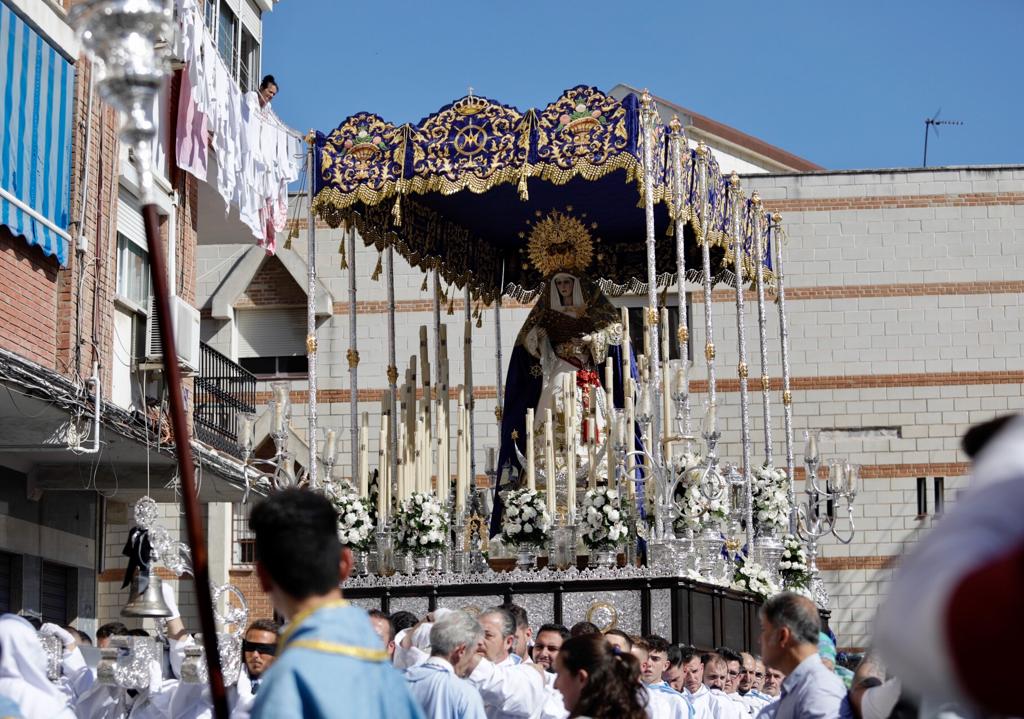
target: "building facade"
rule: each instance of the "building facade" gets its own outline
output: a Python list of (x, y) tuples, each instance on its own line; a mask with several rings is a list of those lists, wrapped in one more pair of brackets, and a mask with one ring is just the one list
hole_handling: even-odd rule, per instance
[[(185, 537), (179, 508), (176, 463), (167, 414), (159, 342), (153, 343), (154, 322), (148, 253), (138, 198), (138, 183), (127, 149), (118, 143), (118, 114), (99, 99), (89, 62), (82, 57), (66, 12), (76, 3), (1, 1), (0, 40), (6, 61), (0, 74), (4, 142), (0, 200), (0, 423), (0, 612), (20, 611), (93, 633), (98, 625), (117, 618), (129, 594), (120, 588), (128, 558), (122, 555), (135, 501), (147, 494), (165, 503), (160, 522), (175, 536)], [(180, 320), (178, 351), (186, 364), (185, 392), (209, 541), (212, 577), (221, 584), (229, 579), (230, 503), (242, 496), (242, 467), (234, 447), (234, 424), (214, 421), (225, 405), (249, 407), (251, 376), (186, 334), (184, 326), (193, 315), (197, 326), (195, 254), (201, 228), (224, 215), (224, 204), (204, 217), (200, 207), (214, 190), (178, 168), (174, 154), (182, 71), (180, 62), (156, 102), (158, 138), (154, 151), (156, 197), (175, 308)], [(208, 0), (200, 4), (215, 51), (243, 93), (258, 85), (262, 13), (273, 9), (271, 0)], [(186, 622), (197, 626), (187, 583), (181, 583)]]

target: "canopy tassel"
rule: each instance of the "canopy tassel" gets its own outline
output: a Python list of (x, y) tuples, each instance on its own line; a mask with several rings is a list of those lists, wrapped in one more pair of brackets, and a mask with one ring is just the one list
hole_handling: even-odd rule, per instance
[(428, 289), (427, 277), (425, 274), (424, 277), (420, 290), (422, 292), (426, 292)]
[(520, 200), (524, 202), (529, 201), (528, 182), (527, 183), (528, 174), (527, 164), (524, 163), (521, 169), (517, 187)]
[(398, 195), (393, 206), (392, 211), (393, 222), (396, 227), (400, 227), (402, 223), (401, 198), (401, 195)]
[(344, 238), (339, 245), (340, 265), (340, 269), (344, 270), (348, 269), (348, 266)]
[(382, 266), (382, 256), (379, 252), (376, 265), (374, 270), (371, 276), (371, 280), (378, 282), (383, 269)]

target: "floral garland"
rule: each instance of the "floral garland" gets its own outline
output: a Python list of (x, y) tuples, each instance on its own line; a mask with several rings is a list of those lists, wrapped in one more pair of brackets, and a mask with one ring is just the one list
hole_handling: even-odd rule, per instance
[(787, 526), (790, 512), (790, 504), (788, 494), (788, 477), (785, 469), (775, 467), (769, 462), (754, 471), (752, 492), (754, 529), (769, 529), (780, 530)]
[(782, 538), (783, 550), (779, 565), (780, 574), (785, 587), (790, 590), (805, 589), (809, 586), (811, 576), (802, 544), (794, 534), (787, 534)]
[(352, 490), (344, 490), (333, 492), (328, 492), (328, 496), (338, 514), (338, 533), (339, 541), (344, 545), (357, 550), (364, 551), (368, 550), (374, 535), (374, 524), (371, 518), (368, 501), (360, 497)]
[(400, 503), (395, 516), (397, 546), (399, 550), (420, 556), (444, 548), (448, 534), (448, 518), (437, 499), (430, 493), (413, 492), (410, 497)]
[(609, 549), (615, 547), (628, 534), (618, 493), (613, 489), (604, 487), (587, 490), (583, 498), (582, 537), (584, 544), (590, 549)]
[(769, 571), (763, 567), (753, 562), (738, 561), (735, 570), (731, 587), (737, 590), (749, 592), (755, 595), (763, 601), (779, 592), (779, 588), (773, 580)]
[(502, 531), (505, 541), (513, 545), (539, 547), (548, 541), (551, 518), (548, 512), (544, 496), (536, 490), (523, 488), (509, 491), (504, 495), (505, 509), (502, 526)]

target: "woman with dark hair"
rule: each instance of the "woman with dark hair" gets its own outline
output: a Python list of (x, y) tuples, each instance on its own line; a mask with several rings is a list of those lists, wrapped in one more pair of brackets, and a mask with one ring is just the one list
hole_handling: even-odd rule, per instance
[(605, 641), (601, 634), (572, 637), (564, 642), (555, 659), (556, 680), (554, 685), (562, 694), (565, 707), (571, 717), (588, 717), (592, 719), (646, 719), (647, 715), (639, 693), (639, 664), (632, 655), (620, 652)]

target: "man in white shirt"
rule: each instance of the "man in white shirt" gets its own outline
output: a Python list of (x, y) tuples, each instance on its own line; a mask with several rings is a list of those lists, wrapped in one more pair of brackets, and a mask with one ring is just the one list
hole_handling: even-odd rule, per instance
[(764, 673), (763, 663), (759, 663), (759, 660), (749, 653), (741, 652), (740, 676), (737, 688), (737, 694), (750, 715), (755, 716), (768, 704), (774, 699), (762, 693), (758, 688)]
[(370, 609), (368, 613), (371, 624), (383, 643), (390, 659), (394, 659), (396, 645), (395, 638), (395, 631), (394, 626), (388, 614), (378, 609)]
[(727, 661), (717, 654), (710, 654), (704, 658), (703, 681), (708, 690), (708, 695), (706, 701), (713, 719), (744, 719), (746, 715), (745, 709), (738, 703), (733, 701), (725, 691), (728, 681)]
[(530, 654), (530, 648), (533, 636), (526, 609), (514, 603), (507, 602), (501, 606), (513, 616), (515, 623), (515, 639), (512, 650), (513, 659), (516, 663), (532, 661)]
[(465, 678), (476, 666), (480, 658), (477, 650), (484, 633), (478, 622), (465, 612), (458, 611), (448, 614), (433, 624), (430, 630), (431, 657), (425, 662), (408, 670), (406, 676), (410, 692), (428, 719), (484, 719), (486, 715), (480, 694)]
[(654, 703), (664, 703), (671, 706), (671, 715), (688, 717), (693, 713), (689, 703), (683, 695), (671, 687), (663, 678), (663, 674), (669, 667), (668, 653), (670, 648), (667, 640), (657, 635), (648, 635), (643, 641), (634, 644), (634, 648), (647, 649), (647, 663), (641, 663), (641, 679), (652, 698), (657, 694), (662, 701)]
[(554, 658), (563, 643), (569, 636), (569, 630), (562, 624), (548, 623), (541, 626), (538, 630), (532, 652), (533, 661), (544, 668), (549, 673), (554, 673)]
[(515, 621), (510, 612), (501, 607), (495, 607), (480, 613), (478, 620), (484, 632), (483, 639), (478, 647), (478, 653), (483, 655), (468, 678), (481, 694), (488, 719), (561, 719), (567, 716), (561, 695), (546, 678), (542, 667), (532, 664), (518, 664), (510, 657), (515, 638)]

